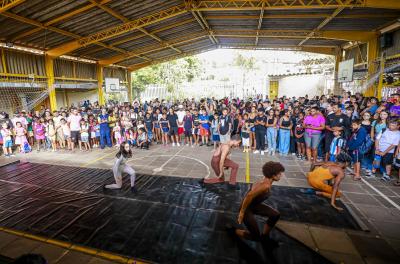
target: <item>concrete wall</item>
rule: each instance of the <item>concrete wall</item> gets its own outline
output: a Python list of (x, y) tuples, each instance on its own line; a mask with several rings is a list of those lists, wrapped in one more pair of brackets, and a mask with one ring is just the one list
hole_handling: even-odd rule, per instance
[(288, 97), (296, 96), (295, 97), (305, 96), (307, 93), (310, 98), (316, 95), (322, 95), (326, 85), (325, 79), (323, 75), (314, 74), (312, 75), (308, 75), (290, 76), (284, 77), (279, 81), (279, 85), (278, 96), (281, 97), (285, 95)]
[(98, 99), (97, 90), (81, 91), (73, 91), (67, 90), (65, 91), (66, 95), (64, 97), (64, 91), (62, 90), (58, 90), (56, 94), (57, 102), (57, 108), (63, 107), (67, 107), (67, 101), (68, 101), (70, 105), (73, 104), (76, 106), (78, 106), (80, 102), (84, 101), (85, 100), (89, 100), (92, 102), (98, 101)]

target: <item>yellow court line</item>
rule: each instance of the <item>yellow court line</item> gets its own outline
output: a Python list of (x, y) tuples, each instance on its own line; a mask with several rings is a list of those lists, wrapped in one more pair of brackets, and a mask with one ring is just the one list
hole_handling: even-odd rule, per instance
[(250, 181), (250, 165), (249, 152), (244, 153), (246, 154), (246, 183), (249, 183)]
[(113, 253), (88, 247), (76, 245), (75, 244), (62, 241), (54, 239), (50, 239), (45, 237), (35, 235), (20, 231), (4, 227), (0, 227), (0, 231), (1, 231), (21, 237), (41, 242), (53, 245), (64, 248), (70, 250), (79, 252), (93, 256), (120, 263), (142, 264), (146, 264), (146, 262), (114, 254)]
[(106, 154), (100, 157), (89, 162), (84, 164), (82, 167), (86, 167), (103, 159), (111, 155), (115, 154), (115, 151), (113, 151), (113, 152)]

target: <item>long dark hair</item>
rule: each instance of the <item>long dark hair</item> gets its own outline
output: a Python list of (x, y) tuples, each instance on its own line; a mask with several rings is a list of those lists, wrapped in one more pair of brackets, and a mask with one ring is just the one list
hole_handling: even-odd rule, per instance
[(117, 158), (120, 158), (121, 156), (121, 155), (125, 158), (131, 158), (132, 156), (132, 151), (130, 148), (128, 152), (125, 150), (125, 144), (127, 144), (129, 143), (125, 141), (120, 144), (120, 148), (117, 154), (116, 155)]

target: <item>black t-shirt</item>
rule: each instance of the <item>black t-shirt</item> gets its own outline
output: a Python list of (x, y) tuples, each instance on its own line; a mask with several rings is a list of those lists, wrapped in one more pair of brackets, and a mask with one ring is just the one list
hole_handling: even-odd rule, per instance
[[(256, 123), (257, 121), (266, 123), (267, 122), (267, 118), (263, 115), (264, 116), (257, 116), (255, 119)], [(257, 124), (259, 125), (255, 125), (255, 128), (258, 130), (262, 130), (266, 129), (265, 125)]]
[(219, 125), (220, 123), (220, 128), (219, 130), (221, 135), (226, 135), (229, 131), (229, 124), (231, 124), (231, 119), (229, 115), (225, 116), (224, 118), (223, 114), (221, 117), (220, 115)]
[(145, 117), (144, 120), (145, 128), (146, 126), (147, 130), (152, 130), (153, 128), (153, 122), (154, 120), (152, 116), (148, 117), (150, 118)]
[(197, 114), (198, 115), (193, 115), (193, 123), (194, 127), (197, 127), (195, 128), (199, 127), (200, 123), (199, 115)]
[(167, 117), (167, 119), (169, 122), (170, 127), (178, 127), (177, 122), (178, 117), (177, 116), (176, 114), (168, 114)]
[[(330, 126), (330, 128), (337, 127), (342, 127), (346, 133), (348, 133), (350, 129), (351, 123), (351, 121), (347, 115), (343, 114), (337, 115), (335, 113), (331, 113), (333, 114), (328, 115), (326, 119), (326, 126)], [(327, 130), (328, 134), (333, 135), (333, 132)]]

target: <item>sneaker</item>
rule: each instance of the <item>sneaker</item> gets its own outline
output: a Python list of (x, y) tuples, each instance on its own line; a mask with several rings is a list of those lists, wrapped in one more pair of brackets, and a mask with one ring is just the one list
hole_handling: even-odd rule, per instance
[(173, 148), (175, 145), (175, 143), (172, 143)]
[(296, 153), (292, 153), (293, 156), (297, 154)]
[(177, 143), (177, 146), (180, 146), (180, 143)]
[(261, 155), (264, 155), (264, 151), (261, 151)]
[(243, 153), (247, 152), (245, 151), (247, 150), (243, 149)]
[(256, 150), (252, 153), (257, 154), (260, 152), (257, 150)]
[(388, 176), (385, 172), (381, 178), (382, 181), (386, 182), (390, 182), (391, 181), (391, 177), (389, 176)]
[(191, 147), (194, 148), (194, 145), (192, 143)]
[(186, 145), (187, 146), (189, 146), (188, 142)]

